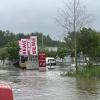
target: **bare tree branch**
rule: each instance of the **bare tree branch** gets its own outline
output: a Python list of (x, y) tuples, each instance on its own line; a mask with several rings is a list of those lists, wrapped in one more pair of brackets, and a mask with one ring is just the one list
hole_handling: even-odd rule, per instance
[[(69, 31), (72, 32), (73, 31), (74, 19), (74, 12), (73, 8), (74, 10), (73, 6), (74, 8), (73, 0), (68, 0), (67, 3), (66, 3), (64, 8), (66, 9), (60, 9), (58, 13), (59, 15), (60, 16), (56, 18), (56, 21), (66, 30), (67, 30), (68, 33)], [(76, 0), (75, 9), (75, 27), (76, 31), (78, 31), (83, 27), (88, 26), (88, 25), (91, 21), (91, 20), (90, 16), (87, 12), (86, 6), (82, 5), (80, 1), (81, 0)]]

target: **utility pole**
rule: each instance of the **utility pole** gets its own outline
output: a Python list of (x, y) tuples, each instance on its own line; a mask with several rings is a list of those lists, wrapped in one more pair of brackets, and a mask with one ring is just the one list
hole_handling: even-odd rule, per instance
[(78, 72), (77, 59), (77, 44), (76, 39), (77, 41), (76, 30), (76, 0), (74, 0), (74, 26), (73, 24), (74, 28), (74, 35), (75, 47), (75, 62), (76, 72)]
[(43, 40), (43, 32), (42, 34), (42, 52), (44, 47)]

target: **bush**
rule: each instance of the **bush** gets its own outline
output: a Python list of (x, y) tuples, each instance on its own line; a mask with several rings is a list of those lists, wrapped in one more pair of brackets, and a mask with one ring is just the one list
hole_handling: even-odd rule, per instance
[(84, 77), (89, 77), (87, 78), (94, 77), (100, 77), (100, 66), (86, 66), (83, 70), (76, 74), (79, 76)]
[(90, 78), (100, 78), (100, 66), (85, 66), (82, 70), (77, 73), (73, 72), (74, 73), (69, 72), (65, 72), (60, 75), (64, 76), (69, 76), (73, 77), (71, 76), (77, 77)]

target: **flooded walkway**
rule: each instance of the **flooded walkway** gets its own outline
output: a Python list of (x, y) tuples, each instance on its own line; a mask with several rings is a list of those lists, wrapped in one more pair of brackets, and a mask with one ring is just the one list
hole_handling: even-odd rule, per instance
[(1, 68), (0, 71), (0, 83), (6, 83), (10, 84), (13, 90), (14, 96), (14, 100), (100, 100), (100, 81), (87, 79), (80, 79), (65, 77), (60, 76), (60, 74), (62, 71), (55, 69), (57, 70), (49, 70), (46, 72), (42, 72), (30, 70), (21, 70), (16, 68), (10, 67), (12, 68)]

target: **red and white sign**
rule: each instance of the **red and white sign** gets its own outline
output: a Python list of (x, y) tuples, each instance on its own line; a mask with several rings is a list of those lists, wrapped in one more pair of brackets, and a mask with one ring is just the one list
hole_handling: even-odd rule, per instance
[(39, 52), (38, 58), (39, 62), (39, 67), (46, 67), (46, 53), (44, 52)]
[(29, 54), (34, 56), (38, 54), (37, 51), (37, 37), (35, 36), (31, 36), (30, 39), (22, 39), (18, 41), (20, 49), (19, 54), (19, 55), (24, 56), (28, 56)]
[(30, 39), (27, 39), (27, 44), (28, 50), (28, 54), (30, 54), (30, 47), (31, 49), (30, 44)]
[(20, 44), (19, 42), (20, 49), (19, 54), (22, 56), (28, 56), (28, 48), (27, 43), (27, 39), (21, 39)]
[(35, 36), (31, 36), (30, 39), (30, 54), (35, 56), (36, 54), (37, 56), (37, 37)]

